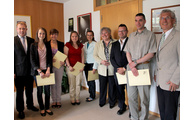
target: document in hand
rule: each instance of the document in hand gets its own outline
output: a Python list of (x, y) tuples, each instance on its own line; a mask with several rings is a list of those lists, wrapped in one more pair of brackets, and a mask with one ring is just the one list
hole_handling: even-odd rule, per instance
[(68, 57), (66, 55), (59, 51), (57, 51), (57, 52), (53, 58), (54, 59), (56, 59), (56, 62), (53, 62), (53, 66), (59, 69), (61, 67), (60, 62), (61, 61), (66, 61), (64, 60)]
[(133, 75), (132, 71), (128, 71), (128, 78), (129, 86), (136, 86), (147, 85), (151, 85), (150, 77), (149, 70), (150, 69), (141, 69), (143, 70), (138, 70), (139, 75), (137, 77)]
[(127, 84), (127, 78), (126, 73), (123, 75), (116, 72), (116, 74), (118, 82), (119, 85), (126, 84)]
[(75, 71), (70, 72), (71, 74), (77, 76), (80, 72), (80, 70), (84, 68), (85, 64), (78, 62), (73, 66), (74, 70)]
[(54, 73), (51, 73), (49, 77), (41, 78), (41, 76), (39, 75), (36, 76), (37, 82), (37, 86), (39, 86), (50, 85), (55, 84), (55, 77)]
[(94, 75), (92, 70), (90, 71), (88, 71), (88, 81), (92, 81), (100, 78), (99, 77), (97, 70)]

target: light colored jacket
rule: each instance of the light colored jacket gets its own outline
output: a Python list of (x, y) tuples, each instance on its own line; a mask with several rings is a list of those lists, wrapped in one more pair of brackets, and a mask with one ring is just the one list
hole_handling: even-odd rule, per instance
[[(104, 49), (104, 47), (103, 40), (100, 40), (102, 41), (97, 42), (95, 46), (93, 56), (94, 54), (94, 58), (98, 64), (98, 73), (103, 76), (107, 76), (107, 66), (106, 66), (102, 64), (101, 63), (102, 60), (106, 60)], [(114, 74), (114, 69), (109, 59), (110, 64), (108, 67), (108, 76), (113, 76)], [(111, 49), (112, 47), (112, 43), (116, 41), (117, 40), (112, 40), (114, 41), (111, 41), (109, 48), (109, 58), (110, 58)]]
[[(173, 29), (162, 45), (159, 52), (158, 50), (156, 54), (156, 63), (157, 61), (156, 73), (157, 87), (158, 85), (163, 89), (169, 91), (169, 84), (166, 83), (169, 81), (170, 81), (174, 83), (175, 84), (180, 85), (180, 32), (174, 29)], [(159, 46), (159, 45), (161, 37), (159, 37), (160, 39), (157, 40), (157, 51)], [(178, 90), (177, 88), (177, 91), (180, 91), (180, 86)]]
[(84, 55), (85, 63), (93, 63), (94, 65), (93, 64), (93, 69), (97, 69), (98, 65), (93, 56), (93, 53), (96, 42), (92, 41), (87, 49), (87, 46), (88, 42), (85, 43), (84, 48)]

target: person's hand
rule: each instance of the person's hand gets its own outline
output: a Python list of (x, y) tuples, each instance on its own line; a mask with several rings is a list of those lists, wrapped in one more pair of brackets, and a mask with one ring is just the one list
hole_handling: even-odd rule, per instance
[(130, 69), (134, 68), (137, 64), (134, 63), (136, 62), (131, 62), (129, 65)]
[(109, 66), (111, 64), (106, 60), (102, 60), (101, 63), (102, 64), (106, 66)]
[(83, 68), (79, 70), (81, 71), (79, 72), (83, 72), (84, 68)]
[(154, 80), (156, 83), (156, 75), (154, 75)]
[(47, 70), (45, 76), (45, 77), (49, 77), (50, 75), (50, 70)]
[(120, 74), (124, 75), (125, 73), (125, 68), (121, 67), (119, 68), (117, 68), (117, 72)]
[(138, 71), (135, 67), (131, 69), (131, 70), (133, 74), (133, 75), (137, 77), (139, 75)]
[(16, 76), (14, 73), (14, 78), (15, 80)]
[(176, 91), (176, 89), (180, 88), (178, 87), (180, 86), (173, 83), (170, 81), (168, 81), (167, 84), (170, 84), (169, 89), (171, 92)]
[(41, 71), (40, 75), (42, 79), (45, 78), (45, 74), (42, 72)]
[(93, 69), (92, 73), (95, 74), (95, 73), (97, 69)]
[(60, 65), (63, 66), (64, 66), (65, 62), (61, 61), (60, 60)]
[(70, 66), (69, 65), (69, 69), (71, 72), (74, 71), (74, 68)]
[(53, 62), (56, 62), (56, 59), (53, 59)]

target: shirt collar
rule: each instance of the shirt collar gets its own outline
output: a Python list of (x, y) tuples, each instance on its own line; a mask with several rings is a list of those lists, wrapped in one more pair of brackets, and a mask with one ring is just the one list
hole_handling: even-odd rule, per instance
[[(18, 36), (21, 40), (21, 36), (19, 35)], [(23, 37), (26, 39), (26, 36)]]
[(147, 28), (145, 26), (144, 29), (141, 33), (138, 32), (138, 30), (136, 31), (135, 36), (138, 34), (142, 34), (142, 33), (145, 34), (147, 30)]
[[(166, 39), (173, 29), (173, 27), (166, 32), (165, 33), (165, 39)], [(161, 33), (164, 34), (164, 33), (165, 32)]]
[[(123, 42), (124, 43), (127, 37), (126, 38), (122, 40)], [(121, 44), (121, 40), (120, 38), (119, 41)]]

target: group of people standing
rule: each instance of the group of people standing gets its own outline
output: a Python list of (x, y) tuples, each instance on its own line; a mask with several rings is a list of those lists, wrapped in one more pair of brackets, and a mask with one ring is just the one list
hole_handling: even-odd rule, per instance
[[(146, 19), (143, 13), (136, 14), (135, 19), (135, 24), (138, 30), (132, 33), (127, 38), (128, 30), (126, 24), (120, 24), (118, 27), (118, 32), (119, 40), (113, 40), (111, 34), (110, 28), (104, 26), (101, 30), (101, 41), (96, 42), (94, 38), (94, 32), (90, 30), (86, 33), (87, 41), (84, 46), (80, 41), (78, 33), (76, 31), (72, 31), (70, 35), (70, 41), (65, 44), (56, 40), (59, 33), (55, 28), (50, 31), (50, 36), (51, 40), (47, 43), (47, 31), (43, 28), (39, 28), (37, 32), (35, 42), (33, 39), (26, 36), (27, 25), (21, 21), (17, 25), (18, 36), (14, 36), (14, 76), (17, 93), (16, 98), (16, 108), (19, 113), (19, 118), (25, 118), (24, 111), (23, 88), (26, 87), (27, 108), (34, 111), (38, 111), (37, 107), (34, 107), (32, 98), (33, 84), (33, 75), (36, 82), (36, 75), (40, 75), (42, 78), (47, 77), (53, 72), (55, 75), (55, 85), (41, 86), (37, 86), (37, 96), (40, 109), (40, 113), (43, 117), (47, 113), (53, 116), (53, 112), (49, 109), (50, 103), (50, 87), (51, 89), (51, 97), (53, 101), (51, 106), (54, 108), (61, 108), (61, 82), (65, 64), (68, 77), (71, 105), (80, 105), (80, 88), (84, 70), (89, 90), (89, 95), (86, 99), (87, 103), (93, 101), (96, 97), (96, 90), (95, 81), (88, 81), (88, 71), (92, 70), (93, 74), (98, 70), (99, 78), (100, 93), (99, 100), (99, 106), (102, 107), (106, 104), (107, 92), (107, 84), (108, 86), (108, 100), (110, 109), (113, 109), (118, 99), (118, 105), (119, 109), (116, 114), (121, 115), (126, 111), (127, 106), (125, 103), (125, 86), (127, 89), (129, 108), (129, 117), (133, 120), (148, 120), (150, 96), (150, 85), (136, 86), (129, 86), (129, 83), (123, 85), (119, 85), (116, 73), (123, 74), (128, 73), (125, 71), (132, 71), (134, 76), (139, 76), (138, 70), (145, 69), (150, 69), (150, 60), (155, 57), (156, 61), (156, 66), (154, 74), (154, 79), (157, 83), (158, 103), (159, 104), (160, 116), (162, 120), (176, 120), (176, 117), (180, 92), (180, 34), (174, 27), (176, 20), (176, 16), (171, 10), (165, 9), (160, 14), (160, 25), (163, 30), (162, 36), (157, 41), (154, 34), (145, 27)], [(53, 57), (58, 50), (67, 55), (67, 59), (60, 62), (61, 66), (59, 69), (52, 66), (52, 62), (56, 61)], [(69, 73), (74, 70), (73, 66), (77, 63), (75, 62), (80, 62), (86, 65), (84, 68), (80, 68), (80, 73), (76, 76)], [(141, 104), (141, 113), (139, 113), (138, 106), (138, 95), (139, 93)], [(45, 106), (43, 103), (42, 92), (44, 86), (45, 98)]]

